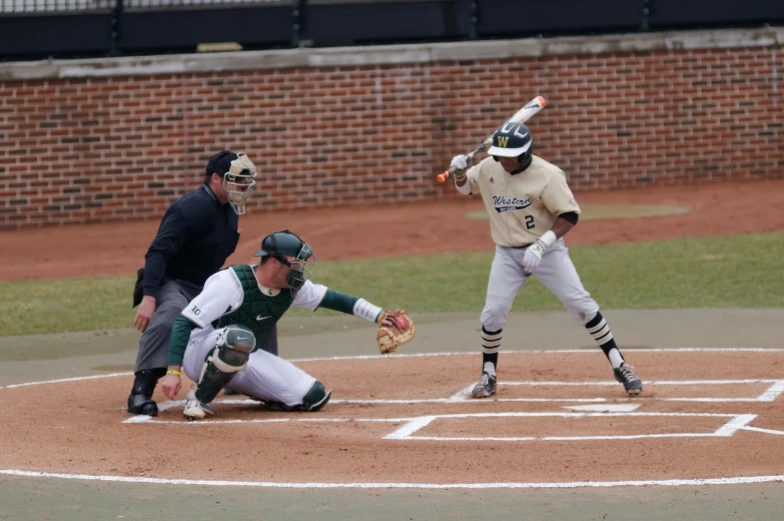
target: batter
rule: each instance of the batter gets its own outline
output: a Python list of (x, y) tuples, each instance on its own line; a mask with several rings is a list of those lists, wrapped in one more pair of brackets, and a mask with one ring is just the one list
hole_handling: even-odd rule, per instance
[(487, 158), (469, 169), (466, 155), (454, 156), (451, 165), (459, 170), (454, 175), (457, 190), (464, 195), (480, 194), (490, 218), (491, 233), (496, 249), (490, 272), (485, 306), (481, 315), (481, 335), (483, 362), (480, 379), (472, 391), (472, 398), (483, 398), (495, 394), (497, 387), (497, 362), (505, 325), (515, 297), (531, 275), (535, 276), (558, 298), (575, 321), (586, 329), (603, 351), (613, 368), (615, 379), (622, 383), (628, 395), (638, 395), (643, 389), (642, 382), (625, 361), (596, 302), (585, 289), (569, 256), (563, 238), (578, 222), (580, 209), (566, 181), (566, 176), (560, 168), (532, 154), (533, 141), (530, 131), (524, 124), (506, 123), (496, 131)]

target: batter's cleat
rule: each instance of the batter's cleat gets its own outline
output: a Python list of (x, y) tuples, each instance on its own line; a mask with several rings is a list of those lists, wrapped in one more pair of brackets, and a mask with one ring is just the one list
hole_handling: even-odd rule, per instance
[(195, 387), (188, 392), (186, 404), (182, 414), (190, 421), (204, 419), (206, 416), (215, 414), (213, 409), (208, 405), (198, 400), (195, 395), (196, 389)]
[(616, 380), (624, 385), (625, 390), (629, 396), (634, 396), (640, 394), (643, 389), (643, 384), (633, 371), (631, 366), (623, 362), (619, 368), (614, 369), (614, 375)]
[(496, 393), (496, 376), (490, 376), (487, 372), (483, 372), (478, 382), (471, 391), (471, 398), (486, 398)]
[(158, 408), (156, 402), (149, 397), (143, 394), (131, 394), (128, 399), (128, 405), (127, 412), (139, 415), (158, 416)]

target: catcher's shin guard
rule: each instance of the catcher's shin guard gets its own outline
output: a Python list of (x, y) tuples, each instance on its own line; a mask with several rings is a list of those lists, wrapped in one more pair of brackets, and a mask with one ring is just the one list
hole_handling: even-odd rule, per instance
[(204, 404), (210, 403), (238, 372), (246, 367), (251, 352), (255, 346), (255, 338), (252, 332), (244, 326), (233, 325), (225, 328), (218, 338), (217, 344), (214, 350), (210, 353), (205, 361), (194, 396), (198, 401)]

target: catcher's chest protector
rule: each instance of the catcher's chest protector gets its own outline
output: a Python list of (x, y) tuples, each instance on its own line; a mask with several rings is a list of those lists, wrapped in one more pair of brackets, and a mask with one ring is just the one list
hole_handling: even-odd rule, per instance
[(237, 310), (219, 318), (214, 325), (215, 329), (232, 324), (241, 324), (251, 329), (259, 341), (265, 333), (270, 330), (289, 308), (294, 298), (290, 291), (283, 290), (275, 296), (269, 296), (262, 294), (252, 269), (249, 265), (237, 265), (231, 267), (243, 288), (244, 296), (242, 304)]

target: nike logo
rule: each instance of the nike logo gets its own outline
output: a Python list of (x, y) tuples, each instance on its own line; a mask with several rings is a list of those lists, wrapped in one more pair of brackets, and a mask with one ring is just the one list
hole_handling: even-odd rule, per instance
[(261, 314), (260, 316), (259, 314), (256, 318), (257, 321), (262, 321), (268, 319), (273, 317), (271, 316), (262, 317)]

